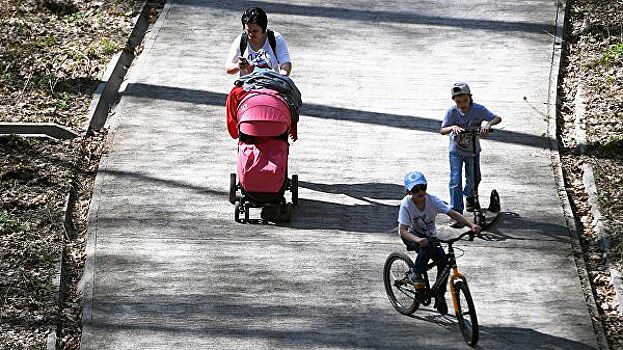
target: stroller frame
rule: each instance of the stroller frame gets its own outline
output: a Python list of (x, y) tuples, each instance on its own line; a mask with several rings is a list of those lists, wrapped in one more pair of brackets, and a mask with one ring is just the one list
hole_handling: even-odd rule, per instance
[[(298, 176), (293, 174), (291, 178), (286, 177), (280, 191), (276, 193), (258, 193), (245, 191), (237, 180), (237, 175), (231, 172), (230, 177), (229, 202), (235, 205), (235, 210), (234, 217), (236, 222), (243, 223), (256, 223), (267, 224), (271, 221), (276, 222), (289, 222), (292, 216), (294, 206), (298, 206)], [(254, 219), (250, 218), (250, 208), (262, 208), (261, 219)], [(290, 191), (292, 195), (292, 202), (288, 203), (284, 195), (286, 190)], [(237, 195), (240, 190), (241, 196)]]

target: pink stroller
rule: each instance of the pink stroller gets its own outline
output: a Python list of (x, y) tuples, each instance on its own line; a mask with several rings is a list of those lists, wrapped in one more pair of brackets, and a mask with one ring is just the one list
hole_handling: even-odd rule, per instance
[[(229, 199), (231, 203), (235, 205), (235, 220), (242, 223), (257, 221), (265, 223), (269, 221), (281, 222), (290, 220), (293, 208), (298, 202), (298, 176), (294, 174), (290, 180), (287, 176), (289, 146), (288, 139), (291, 128), (291, 116), (288, 104), (276, 91), (268, 89), (252, 90), (241, 100), (237, 107), (237, 124), (239, 137), (237, 165), (237, 174), (230, 174), (230, 184)], [(261, 220), (251, 220), (249, 216), (250, 208), (262, 208)], [(292, 203), (287, 203), (284, 194), (286, 190), (290, 190), (292, 195)], [(243, 194), (240, 198), (237, 193), (238, 189)]]

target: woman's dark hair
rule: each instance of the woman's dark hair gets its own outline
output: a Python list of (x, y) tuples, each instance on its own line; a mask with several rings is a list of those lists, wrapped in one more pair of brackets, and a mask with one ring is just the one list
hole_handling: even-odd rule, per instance
[(268, 21), (266, 12), (262, 9), (258, 7), (249, 7), (243, 14), (241, 19), (243, 30), (246, 24), (255, 24), (262, 28), (262, 31), (265, 32), (267, 28)]

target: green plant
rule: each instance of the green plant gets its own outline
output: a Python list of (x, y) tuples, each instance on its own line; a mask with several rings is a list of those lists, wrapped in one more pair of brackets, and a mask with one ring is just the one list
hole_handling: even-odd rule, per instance
[(602, 60), (605, 64), (609, 64), (611, 61), (616, 60), (622, 57), (623, 55), (623, 42), (619, 43), (611, 46), (606, 52), (603, 57)]
[(0, 211), (0, 232), (5, 232), (9, 233), (12, 232), (21, 231), (25, 229), (24, 225), (19, 222), (14, 216), (5, 209), (1, 208)]
[(108, 39), (105, 38), (101, 40), (101, 43), (104, 55), (111, 55), (117, 52), (118, 48), (117, 44), (112, 41)]
[(14, 72), (9, 71), (0, 75), (0, 81), (3, 85), (8, 86), (15, 86), (22, 82), (22, 78), (19, 74)]
[(52, 33), (52, 34), (49, 35), (45, 37), (39, 39), (35, 42), (35, 46), (42, 48), (48, 48), (53, 46), (57, 44), (57, 39), (56, 35)]
[(57, 83), (59, 79), (59, 77), (53, 74), (44, 74), (46, 75), (42, 75), (35, 77), (33, 77), (33, 81), (34, 85), (40, 89), (49, 89), (53, 91), (55, 86)]
[(593, 60), (583, 65), (587, 68), (593, 68), (599, 65), (609, 66), (613, 61), (623, 59), (623, 42), (621, 42), (610, 46), (607, 51), (603, 54), (601, 58)]
[(62, 20), (66, 23), (72, 23), (78, 21), (83, 20), (85, 16), (80, 12), (76, 12), (74, 13), (68, 14), (62, 17)]

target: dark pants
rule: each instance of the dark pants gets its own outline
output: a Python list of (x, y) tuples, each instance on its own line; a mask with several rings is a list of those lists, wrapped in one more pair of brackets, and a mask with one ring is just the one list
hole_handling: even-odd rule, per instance
[[(403, 239), (403, 243), (407, 246), (407, 251), (416, 251), (417, 255), (414, 264), (413, 272), (419, 274), (426, 272), (428, 263), (432, 258), (437, 264), (437, 278), (440, 278), (443, 271), (447, 265), (446, 255), (440, 243), (429, 243), (426, 247), (422, 247), (416, 242)], [(446, 291), (447, 281), (449, 276), (447, 276), (444, 281), (442, 281), (439, 292), (442, 296)]]

